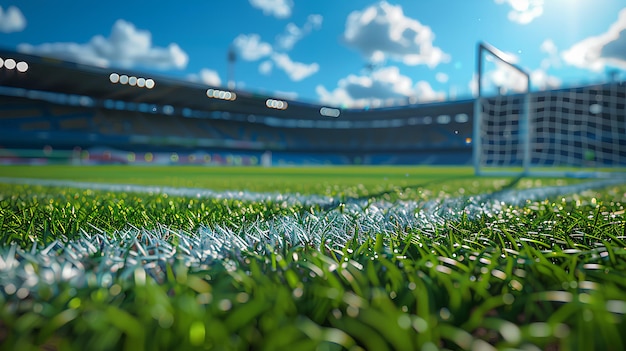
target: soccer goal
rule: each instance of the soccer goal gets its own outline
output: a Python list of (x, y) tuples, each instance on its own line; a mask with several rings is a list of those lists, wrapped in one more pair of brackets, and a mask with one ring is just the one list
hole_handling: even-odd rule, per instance
[(511, 60), (507, 54), (486, 43), (479, 43), (477, 50), (477, 96), (474, 107), (473, 149), (475, 173), (479, 175), (515, 175), (569, 177), (626, 177), (626, 84), (615, 83), (567, 89), (531, 92), (531, 76)]

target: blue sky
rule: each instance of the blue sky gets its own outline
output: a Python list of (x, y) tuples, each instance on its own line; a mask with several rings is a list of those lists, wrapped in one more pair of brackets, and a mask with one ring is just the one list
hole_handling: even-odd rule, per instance
[[(626, 6), (623, 0), (442, 0), (418, 1), (308, 0), (150, 1), (82, 1), (68, 0), (46, 1), (0, 1), (0, 46), (29, 53), (42, 54), (105, 67), (120, 71), (128, 70), (201, 82), (210, 85), (228, 87), (230, 78), (227, 56), (230, 47), (236, 52), (233, 82), (238, 89), (339, 106), (383, 106), (408, 102), (437, 101), (470, 98), (475, 90), (475, 50), (477, 41), (486, 41), (510, 55), (510, 59), (531, 73), (534, 90), (607, 81), (609, 71), (617, 70), (619, 78), (626, 78)], [(524, 82), (504, 66), (490, 63), (484, 87), (501, 86), (510, 91), (518, 90)]]

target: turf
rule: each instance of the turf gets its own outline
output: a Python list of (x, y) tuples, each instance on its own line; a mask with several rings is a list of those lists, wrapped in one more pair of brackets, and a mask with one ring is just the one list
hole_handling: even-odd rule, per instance
[(287, 193), (324, 193), (339, 190), (359, 184), (368, 189), (378, 188), (382, 189), (450, 179), (459, 179), (472, 177), (472, 169), (468, 167), (445, 167), (441, 168), (415, 167), (280, 167), (271, 168), (251, 167), (199, 167), (195, 166), (183, 167), (138, 167), (116, 166), (71, 167), (60, 165), (46, 167), (41, 170), (27, 166), (9, 166), (0, 168), (0, 177), (51, 179), (69, 179), (77, 181), (184, 187), (208, 188), (218, 190), (276, 191)]
[[(626, 222), (624, 218), (625, 184), (561, 194), (509, 202), (506, 190), (516, 189), (522, 197), (524, 189), (577, 183), (572, 180), (474, 178), (468, 168), (313, 168), (303, 169), (75, 167), (1, 168), (1, 177), (32, 177), (220, 189), (279, 192), (258, 202), (235, 197), (172, 196), (164, 192), (117, 192), (29, 185), (0, 185), (0, 342), (3, 349), (273, 349), (342, 349), (395, 350), (434, 349), (623, 349), (626, 345)], [(324, 205), (303, 201), (285, 202), (286, 188), (304, 194), (321, 194), (334, 200)]]

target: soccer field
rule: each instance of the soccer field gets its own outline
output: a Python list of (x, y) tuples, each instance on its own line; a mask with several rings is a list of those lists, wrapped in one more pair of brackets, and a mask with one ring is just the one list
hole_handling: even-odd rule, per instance
[(407, 167), (221, 168), (194, 167), (66, 166), (21, 167), (0, 167), (0, 345), (2, 349), (104, 350), (109, 349), (321, 350), (554, 349), (624, 349), (626, 324), (626, 183), (615, 180), (548, 179), (475, 177), (470, 167)]
[(404, 167), (400, 166), (386, 167), (357, 166), (351, 167), (330, 166), (326, 167), (276, 167), (272, 168), (254, 167), (200, 167), (196, 166), (182, 167), (158, 166), (133, 167), (125, 166), (98, 166), (88, 167), (59, 165), (36, 168), (25, 166), (0, 167), (0, 177), (51, 179), (59, 179), (92, 182), (203, 188), (218, 190), (233, 190), (295, 192), (306, 193), (326, 193), (329, 188), (345, 189), (359, 184), (369, 189), (424, 185), (428, 182), (473, 178), (473, 170), (469, 167)]

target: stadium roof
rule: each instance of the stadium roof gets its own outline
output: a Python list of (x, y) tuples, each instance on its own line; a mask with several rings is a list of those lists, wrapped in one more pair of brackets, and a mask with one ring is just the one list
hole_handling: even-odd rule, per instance
[[(0, 69), (0, 86), (92, 97), (104, 100), (112, 100), (139, 103), (178, 106), (182, 106), (194, 109), (211, 110), (229, 110), (234, 112), (251, 113), (257, 113), (264, 108), (268, 97), (236, 90), (236, 103), (225, 99), (207, 98), (207, 88), (225, 92), (224, 88), (210, 87), (204, 84), (175, 79), (145, 75), (130, 70), (103, 68), (65, 61), (54, 58), (30, 55), (7, 50), (0, 49), (0, 60), (12, 59), (16, 62), (25, 62), (29, 65), (27, 71), (21, 72), (16, 69)], [(141, 89), (138, 84), (114, 84), (111, 80), (111, 73), (137, 79), (143, 78)], [(321, 106), (289, 101), (290, 108), (304, 108), (309, 111), (318, 111)], [(149, 89), (145, 83), (147, 79), (152, 79), (155, 85)], [(274, 109), (271, 114), (278, 114)]]
[[(13, 59), (13, 67), (19, 62), (26, 62), (28, 66), (27, 71), (21, 72), (15, 67), (8, 69), (0, 63), (0, 86), (27, 90), (48, 92), (78, 96), (86, 96), (99, 101), (119, 101), (138, 104), (150, 104), (207, 111), (225, 111), (244, 114), (267, 115), (278, 117), (304, 119), (319, 119), (324, 106), (296, 101), (288, 100), (288, 109), (268, 108), (268, 99), (281, 99), (275, 97), (242, 91), (227, 92), (224, 88), (207, 86), (201, 83), (143, 74), (132, 70), (104, 68), (66, 61), (55, 58), (25, 54), (0, 48), (0, 60)], [(341, 109), (341, 116), (353, 119), (364, 119), (381, 118), (391, 110), (412, 110), (418, 106), (400, 106), (368, 110), (359, 110)], [(427, 110), (450, 104), (450, 102), (423, 104), (418, 108)], [(217, 98), (221, 95), (222, 99), (206, 97), (209, 88)], [(123, 85), (121, 75), (125, 76), (124, 80), (134, 79), (133, 84), (126, 80)], [(237, 94), (234, 101), (227, 99), (233, 93)], [(150, 78), (155, 85), (149, 88), (147, 83)], [(337, 117), (331, 113), (328, 117)], [(141, 78), (141, 84), (137, 83)]]

